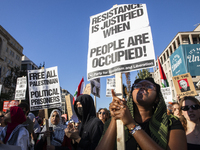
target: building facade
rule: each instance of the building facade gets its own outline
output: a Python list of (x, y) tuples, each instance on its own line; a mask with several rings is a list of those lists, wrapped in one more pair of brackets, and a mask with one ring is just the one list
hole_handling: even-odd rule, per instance
[[(0, 24), (0, 84), (3, 84), (3, 82), (5, 78), (9, 73), (11, 69), (12, 68), (17, 67), (21, 68), (21, 59), (23, 55), (23, 47), (7, 32)], [(5, 90), (3, 87), (2, 92), (7, 92)]]
[[(177, 34), (172, 40), (159, 57), (159, 59), (165, 73), (167, 79), (171, 88), (172, 93), (172, 97), (175, 101), (177, 94), (173, 83), (172, 76), (173, 78), (172, 71), (170, 61), (170, 56), (178, 49), (180, 45), (196, 44), (200, 44), (200, 24), (192, 31), (182, 32), (178, 32)], [(152, 74), (153, 79), (154, 77), (155, 82), (161, 85), (161, 81), (160, 74), (158, 66), (158, 60), (156, 60), (156, 68), (155, 66), (154, 71)], [(200, 76), (192, 76), (192, 79), (196, 89), (197, 93), (200, 93), (200, 89), (199, 88), (196, 84), (200, 81)], [(200, 60), (200, 55), (199, 58)]]

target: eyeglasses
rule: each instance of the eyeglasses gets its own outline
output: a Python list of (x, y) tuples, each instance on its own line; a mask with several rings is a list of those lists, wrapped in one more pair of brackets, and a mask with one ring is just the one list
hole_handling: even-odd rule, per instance
[(135, 90), (140, 90), (138, 89), (144, 88), (148, 90), (156, 90), (156, 87), (154, 85), (150, 84), (140, 85), (142, 84), (133, 84), (133, 86)]
[(103, 112), (99, 112), (99, 114), (101, 114), (105, 115), (107, 113)]
[(187, 106), (189, 105), (183, 106), (182, 105), (181, 110), (186, 111), (188, 111), (191, 107), (192, 110), (196, 110), (200, 108), (200, 106), (197, 104), (195, 105)]

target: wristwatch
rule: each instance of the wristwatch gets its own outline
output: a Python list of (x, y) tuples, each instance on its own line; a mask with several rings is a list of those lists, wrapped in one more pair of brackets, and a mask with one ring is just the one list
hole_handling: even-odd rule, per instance
[(129, 133), (133, 135), (137, 130), (141, 130), (142, 129), (140, 125), (136, 124), (134, 127), (129, 130)]

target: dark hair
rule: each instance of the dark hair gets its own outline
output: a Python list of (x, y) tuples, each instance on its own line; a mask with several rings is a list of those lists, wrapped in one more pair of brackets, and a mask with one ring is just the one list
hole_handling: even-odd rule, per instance
[(27, 111), (31, 110), (29, 109), (29, 105), (27, 103), (23, 102), (21, 103), (17, 106), (23, 109), (24, 107), (26, 110)]

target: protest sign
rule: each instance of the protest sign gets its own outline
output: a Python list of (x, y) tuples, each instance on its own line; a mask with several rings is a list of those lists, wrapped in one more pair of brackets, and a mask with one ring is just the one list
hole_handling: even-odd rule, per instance
[(4, 101), (3, 104), (3, 111), (6, 112), (6, 110), (13, 106), (18, 106), (19, 102), (20, 101), (15, 100), (11, 100), (9, 101)]
[(115, 78), (107, 78), (106, 91), (106, 97), (112, 97), (112, 95), (111, 90), (114, 89), (115, 91)]
[(89, 45), (88, 52), (87, 72), (87, 76), (88, 80), (104, 76), (109, 76), (119, 72), (129, 72), (135, 70), (152, 67), (155, 66), (155, 57), (152, 36), (145, 4), (128, 4), (126, 5), (119, 5), (99, 14), (90, 17)]
[(173, 102), (172, 98), (172, 94), (171, 89), (170, 87), (164, 87), (166, 88), (161, 88), (161, 92), (166, 103), (169, 102)]
[(190, 73), (185, 73), (187, 74), (183, 74), (176, 76), (172, 77), (173, 81), (177, 94), (177, 96), (181, 96), (179, 97), (181, 98), (185, 96), (193, 96), (197, 95)]
[(98, 78), (90, 81), (91, 89), (91, 93), (95, 96), (99, 97), (100, 99), (100, 78)]
[(33, 111), (43, 109), (56, 108), (61, 107), (61, 98), (59, 81), (57, 69), (57, 67), (51, 67), (51, 68), (36, 70), (28, 70), (28, 78), (29, 94), (30, 106), (30, 110)]
[(91, 86), (89, 82), (85, 87), (83, 94), (85, 94), (90, 95), (91, 93)]
[(18, 79), (17, 77), (17, 81), (15, 93), (15, 100), (25, 100), (26, 93), (27, 83), (26, 77), (19, 77)]

